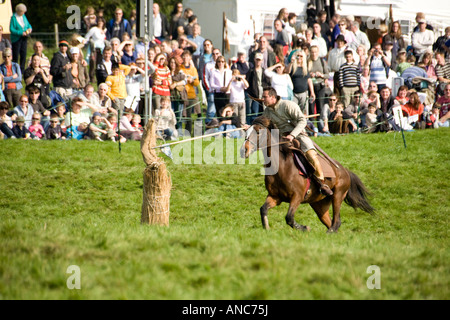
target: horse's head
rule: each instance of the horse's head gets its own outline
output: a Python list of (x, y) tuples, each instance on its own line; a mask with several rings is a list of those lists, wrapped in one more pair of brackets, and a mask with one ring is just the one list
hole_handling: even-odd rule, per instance
[(270, 134), (269, 130), (275, 128), (273, 124), (268, 117), (261, 116), (256, 118), (253, 122), (251, 127), (247, 130), (245, 140), (241, 148), (240, 153), (242, 158), (247, 158), (254, 152), (261, 148), (266, 147), (270, 145)]

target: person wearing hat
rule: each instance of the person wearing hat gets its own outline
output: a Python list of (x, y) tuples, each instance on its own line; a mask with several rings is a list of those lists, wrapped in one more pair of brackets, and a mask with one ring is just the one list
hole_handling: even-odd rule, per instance
[(12, 130), (14, 137), (19, 139), (21, 138), (25, 140), (33, 139), (33, 137), (32, 135), (25, 125), (25, 118), (22, 116), (18, 116), (15, 121), (16, 124), (15, 125)]
[(15, 7), (15, 14), (11, 16), (10, 23), (11, 40), (13, 53), (13, 62), (19, 62), (19, 55), (20, 57), (20, 65), (22, 74), (25, 69), (26, 58), (27, 50), (27, 40), (32, 31), (32, 27), (29, 22), (24, 13), (27, 12), (27, 8), (22, 2)]
[(258, 116), (260, 111), (262, 111), (262, 104), (261, 104), (263, 92), (263, 88), (269, 86), (271, 82), (270, 78), (265, 75), (265, 70), (262, 65), (263, 65), (263, 53), (255, 53), (255, 63), (254, 67), (249, 70), (246, 75), (246, 78), (249, 85), (246, 92), (250, 99), (250, 105), (248, 108), (246, 105), (246, 123), (250, 125), (257, 116)]
[(70, 50), (71, 60), (72, 66), (71, 73), (73, 77), (73, 81), (72, 88), (76, 90), (82, 90), (89, 82), (89, 72), (86, 66), (83, 62), (84, 60), (80, 59), (80, 49), (77, 47), (72, 47)]
[(59, 51), (54, 54), (51, 62), (50, 73), (53, 77), (53, 85), (57, 93), (65, 100), (72, 94), (73, 76), (71, 71), (72, 65), (68, 53), (69, 47), (69, 43), (65, 40), (61, 40), (59, 43)]
[(411, 37), (411, 43), (414, 50), (414, 54), (416, 57), (417, 62), (422, 54), (429, 50), (431, 51), (435, 40), (433, 31), (427, 29), (427, 24), (425, 18), (418, 19), (419, 26), (418, 30), (413, 33)]
[(339, 71), (341, 66), (346, 62), (345, 53), (346, 50), (351, 50), (353, 54), (353, 59), (355, 60), (355, 64), (359, 64), (359, 55), (352, 49), (347, 46), (347, 41), (343, 35), (339, 35), (335, 41), (336, 47), (330, 50), (328, 58), (328, 65), (330, 69), (330, 72), (334, 72), (334, 89), (336, 93), (339, 93)]

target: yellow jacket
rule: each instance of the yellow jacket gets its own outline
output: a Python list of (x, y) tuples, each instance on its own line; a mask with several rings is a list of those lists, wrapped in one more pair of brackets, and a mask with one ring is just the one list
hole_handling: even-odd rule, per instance
[(190, 68), (187, 68), (183, 65), (180, 66), (180, 71), (181, 71), (187, 76), (186, 79), (190, 78), (190, 77), (194, 78), (194, 82), (192, 84), (188, 83), (187, 83), (185, 87), (187, 92), (188, 98), (189, 99), (193, 99), (197, 98), (196, 91), (195, 87), (196, 88), (199, 84), (198, 72), (193, 63), (191, 63), (189, 67)]
[(105, 81), (109, 88), (109, 90), (107, 94), (114, 102), (115, 98), (124, 99), (128, 96), (126, 89), (125, 78), (126, 74), (127, 76), (131, 70), (131, 68), (130, 67), (125, 65), (119, 64), (120, 71), (118, 75), (117, 76), (111, 75), (108, 76)]

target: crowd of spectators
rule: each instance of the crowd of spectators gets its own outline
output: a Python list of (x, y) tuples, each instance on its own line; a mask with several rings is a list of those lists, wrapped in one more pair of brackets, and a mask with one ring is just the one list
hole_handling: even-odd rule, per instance
[[(50, 59), (44, 55), (42, 42), (36, 41), (33, 47), (34, 53), (26, 60), (27, 39), (32, 35), (32, 28), (26, 17), (26, 6), (20, 3), (10, 21), (11, 42), (1, 36), (4, 27), (0, 26), (0, 135), (6, 138), (45, 139), (87, 139), (119, 141), (139, 140), (142, 135), (144, 108), (143, 94), (146, 80), (152, 92), (152, 114), (158, 121), (158, 133), (166, 139), (174, 139), (185, 130), (191, 135), (198, 120), (208, 128), (227, 130), (249, 124), (265, 109), (262, 100), (263, 87), (272, 86), (281, 98), (295, 101), (309, 120), (308, 125), (313, 135), (344, 134), (354, 132), (380, 132), (404, 129), (449, 127), (450, 83), (450, 27), (446, 27), (444, 35), (437, 37), (422, 12), (416, 15), (417, 24), (411, 35), (405, 35), (398, 21), (379, 26), (377, 38), (369, 40), (367, 29), (360, 17), (334, 15), (328, 18), (326, 10), (316, 11), (312, 5), (308, 7), (305, 23), (297, 23), (297, 15), (282, 7), (274, 23), (274, 37), (255, 34), (254, 44), (248, 48), (239, 48), (237, 56), (227, 59), (217, 46), (205, 36), (194, 12), (179, 1), (168, 18), (162, 13), (157, 3), (153, 4), (153, 24), (154, 36), (148, 49), (136, 34), (136, 10), (126, 20), (122, 9), (117, 8), (109, 21), (102, 12), (89, 6), (83, 19), (83, 31), (59, 42), (58, 50)], [(149, 79), (144, 79), (147, 68)]]

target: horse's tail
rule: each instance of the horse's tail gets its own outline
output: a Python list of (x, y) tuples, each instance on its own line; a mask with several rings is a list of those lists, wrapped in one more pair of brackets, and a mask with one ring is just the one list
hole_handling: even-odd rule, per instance
[(350, 176), (351, 180), (351, 185), (344, 201), (354, 209), (360, 209), (368, 213), (372, 213), (376, 210), (370, 205), (368, 198), (371, 195), (369, 191), (365, 186), (358, 176), (349, 170), (347, 170)]

